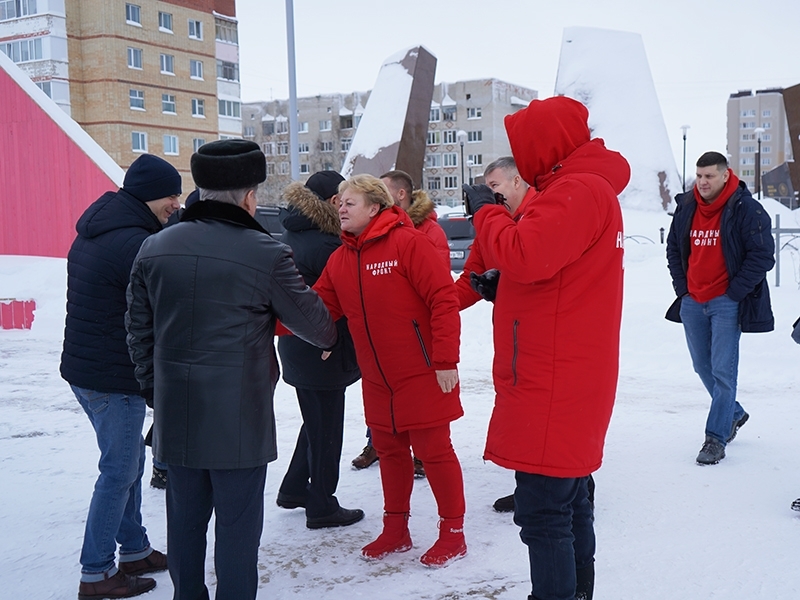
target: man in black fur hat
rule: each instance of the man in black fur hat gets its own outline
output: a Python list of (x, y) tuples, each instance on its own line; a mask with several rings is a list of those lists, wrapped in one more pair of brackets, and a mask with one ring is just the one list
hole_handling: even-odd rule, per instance
[(258, 586), (258, 551), (263, 521), (263, 497), (267, 463), (277, 458), (272, 395), (279, 373), (273, 342), (277, 319), (298, 337), (321, 348), (332, 348), (338, 340), (335, 326), (319, 297), (302, 281), (288, 247), (272, 238), (254, 219), (257, 186), (266, 179), (265, 157), (256, 143), (239, 139), (214, 141), (201, 147), (191, 158), (192, 173), (201, 199), (185, 210), (180, 222), (146, 241), (134, 262), (128, 294), (128, 342), (141, 389), (154, 389), (154, 457), (170, 466), (167, 487), (167, 523), (170, 574), (177, 599), (209, 597), (204, 581), (206, 529), (213, 509), (216, 515), (215, 560), (218, 598), (255, 599)]

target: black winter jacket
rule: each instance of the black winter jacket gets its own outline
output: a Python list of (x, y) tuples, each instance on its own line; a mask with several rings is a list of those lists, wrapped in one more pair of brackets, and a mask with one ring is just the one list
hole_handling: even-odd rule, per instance
[(272, 396), (279, 374), (273, 341), (276, 319), (306, 341), (329, 349), (337, 343), (336, 328), (321, 300), (301, 279), (287, 246), (273, 239), (247, 212), (235, 205), (203, 200), (186, 209), (181, 222), (146, 240), (134, 263), (128, 295), (129, 310), (126, 318), (129, 348), (142, 389), (154, 387), (154, 456), (162, 462), (200, 469), (253, 468), (273, 460), (277, 457)]
[[(322, 202), (317, 195), (300, 183), (289, 184), (284, 194), (289, 208), (281, 209), (280, 218), (286, 230), (280, 239), (292, 248), (296, 265), (307, 285), (313, 286), (323, 271), (332, 252), (341, 245), (340, 234), (340, 225), (336, 209), (332, 205)], [(296, 388), (336, 390), (344, 388), (358, 380), (360, 375), (353, 344), (347, 325), (347, 318), (341, 318), (336, 323), (340, 339), (339, 344), (328, 359), (323, 361), (318, 348), (293, 336), (280, 336), (278, 347), (283, 368), (283, 380)]]
[(77, 235), (68, 254), (67, 314), (60, 370), (62, 377), (68, 382), (79, 387), (102, 392), (139, 394), (140, 388), (134, 375), (134, 367), (128, 352), (124, 319), (126, 308), (126, 291), (134, 258), (146, 238), (162, 229), (161, 224), (147, 205), (120, 189), (116, 192), (107, 192), (87, 208), (76, 224)]
[[(761, 204), (752, 197), (744, 182), (740, 183), (723, 210), (720, 227), (721, 245), (729, 280), (729, 287), (725, 293), (733, 300), (739, 302), (739, 321), (743, 332), (767, 332), (774, 330), (774, 321), (766, 278), (766, 274), (775, 264), (775, 251), (770, 218)], [(680, 303), (683, 296), (688, 293), (687, 280), (688, 261), (691, 250), (690, 231), (697, 204), (693, 190), (676, 196), (676, 208), (667, 241), (667, 258), (674, 289), (678, 297), (665, 315), (668, 320), (680, 322)]]

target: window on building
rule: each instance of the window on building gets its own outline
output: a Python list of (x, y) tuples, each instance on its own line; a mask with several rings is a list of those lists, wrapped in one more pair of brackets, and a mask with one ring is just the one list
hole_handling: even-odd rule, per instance
[(238, 63), (224, 61), (217, 59), (217, 78), (232, 81), (239, 81), (239, 67)]
[(36, 14), (37, 12), (36, 0), (0, 0), (0, 21), (12, 19), (19, 17)]
[(448, 144), (453, 144), (457, 143), (457, 131), (453, 130), (444, 130), (442, 134), (443, 143)]
[(44, 81), (40, 82), (35, 82), (36, 86), (40, 88), (48, 97), (52, 98), (52, 90), (50, 81)]
[(755, 146), (743, 146), (739, 149), (741, 153), (753, 153), (757, 150)]
[(353, 116), (340, 116), (340, 129), (353, 129)]
[(467, 142), (470, 143), (482, 142), (482, 130), (472, 131), (467, 132)]
[(425, 159), (426, 157), (426, 167), (428, 168), (441, 167), (442, 163), (441, 158), (441, 154), (435, 153), (427, 153)]
[(762, 134), (762, 141), (771, 141), (771, 134), (765, 133), (766, 134)]
[(771, 110), (767, 109), (766, 109), (762, 111), (762, 118), (767, 118), (771, 117)]
[(280, 155), (288, 155), (289, 153), (289, 143), (287, 142), (278, 142), (277, 145), (277, 154)]
[(285, 175), (289, 174), (290, 171), (288, 162), (281, 162), (280, 165), (280, 174)]
[(164, 155), (179, 155), (178, 146), (178, 136), (174, 135), (166, 134), (163, 137)]
[(761, 165), (763, 166), (767, 166), (771, 165), (772, 159), (770, 158), (762, 158), (761, 161)]
[(132, 109), (141, 110), (145, 110), (144, 101), (144, 90), (129, 89), (130, 107)]
[(771, 122), (763, 122), (761, 126), (762, 127), (765, 129), (771, 129)]
[(750, 169), (744, 169), (740, 171), (741, 176), (744, 177), (751, 177), (755, 175), (755, 174), (754, 170)]
[(427, 145), (437, 145), (441, 144), (441, 132), (437, 130), (433, 131), (428, 131), (427, 136), (427, 142), (426, 140)]
[(309, 129), (308, 124), (308, 122), (299, 122), (298, 125), (298, 133), (308, 133)]
[(456, 106), (450, 106), (446, 107), (442, 107), (442, 120), (447, 121), (456, 121), (457, 119), (456, 110)]
[(173, 33), (173, 14), (159, 11), (158, 15), (159, 25), (159, 30), (164, 32)]
[(332, 121), (330, 120), (320, 120), (319, 123), (319, 130), (322, 131), (330, 131), (332, 128)]
[(143, 59), (142, 60), (143, 53), (142, 49), (129, 47), (127, 49), (127, 63), (129, 68), (138, 69), (142, 69)]
[(188, 24), (188, 32), (189, 38), (200, 40), (204, 39), (203, 38), (202, 33), (202, 21), (189, 19)]
[(454, 189), (458, 188), (458, 176), (444, 176), (444, 189)]
[(441, 190), (441, 177), (429, 177), (427, 186), (429, 190)]
[(262, 146), (262, 150), (263, 152), (266, 156), (270, 156), (274, 154), (274, 150), (275, 148), (274, 143), (270, 142), (265, 142), (260, 146)]
[(243, 138), (248, 139), (253, 139), (255, 136), (255, 128), (251, 126), (245, 126), (243, 129)]
[(261, 121), (261, 135), (275, 135), (275, 121)]
[(467, 107), (467, 119), (478, 119), (482, 118), (482, 109), (479, 107)]
[(278, 134), (288, 134), (288, 120), (282, 120), (276, 122), (275, 132)]
[(141, 8), (139, 5), (128, 3), (127, 2), (125, 6), (126, 16), (126, 23), (141, 26)]
[(201, 146), (205, 144), (206, 142), (207, 141), (203, 138), (193, 138), (192, 142), (193, 148), (193, 152), (197, 152)]
[(305, 142), (307, 143), (299, 143), (298, 146), (298, 153), (303, 154), (308, 154), (310, 151), (309, 147), (309, 143)]
[(742, 122), (741, 125), (741, 129), (752, 129), (756, 127), (756, 123), (755, 122), (751, 122), (747, 121), (749, 122)]
[(754, 109), (749, 109), (745, 110), (741, 110), (741, 117), (744, 118), (751, 117), (755, 117), (756, 115), (756, 110)]
[(205, 117), (205, 100), (203, 99), (193, 98), (191, 101), (192, 115), (196, 117)]
[(482, 161), (482, 154), (469, 154), (468, 157), (468, 165), (470, 161), (471, 162), (473, 167), (474, 166), (482, 166), (483, 162)]
[(238, 44), (238, 40), (237, 23), (217, 18), (215, 20), (216, 40), (233, 44)]
[(325, 141), (321, 142), (321, 151), (324, 152), (333, 152), (333, 141)]
[(10, 58), (14, 63), (22, 63), (30, 61), (40, 60), (43, 58), (42, 43), (42, 37), (4, 43), (0, 43), (0, 50)]
[(267, 162), (266, 165), (267, 176), (274, 176), (276, 172), (275, 165), (275, 163), (271, 162)]
[(744, 165), (755, 164), (755, 158), (753, 157), (742, 157), (740, 161), (741, 164)]
[(310, 172), (310, 167), (309, 163), (301, 163), (299, 166), (299, 173), (302, 174), (309, 174)]
[(441, 112), (439, 108), (437, 107), (432, 107), (430, 111), (429, 120), (429, 122), (439, 122), (441, 119)]
[(176, 99), (175, 95), (169, 94), (162, 94), (162, 112), (167, 113), (176, 114)]
[(446, 167), (458, 167), (458, 153), (443, 153), (443, 165)]
[(203, 62), (199, 60), (190, 59), (190, 78), (202, 80), (203, 78)]
[(767, 154), (771, 153), (771, 146), (762, 146), (762, 152), (763, 154)]
[(166, 54), (160, 54), (160, 65), (161, 73), (166, 74), (174, 75), (174, 56)]
[(237, 118), (241, 118), (240, 107), (240, 102), (220, 99), (219, 102), (219, 115), (221, 116)]
[(754, 140), (755, 138), (755, 134), (751, 134), (746, 133), (742, 134), (741, 139), (743, 141), (747, 141)]
[(132, 131), (132, 143), (131, 147), (133, 152), (147, 152), (147, 134), (144, 132), (140, 132)]
[(341, 141), (341, 151), (343, 152), (347, 152), (350, 150), (352, 143), (352, 138), (342, 138)]

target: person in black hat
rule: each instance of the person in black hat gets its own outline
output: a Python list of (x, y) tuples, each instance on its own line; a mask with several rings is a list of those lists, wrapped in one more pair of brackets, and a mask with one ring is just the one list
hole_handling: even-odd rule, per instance
[[(100, 451), (99, 472), (88, 513), (80, 561), (81, 567), (80, 598), (131, 597), (155, 588), (155, 580), (137, 576), (167, 569), (167, 556), (151, 548), (141, 517), (141, 487), (145, 458), (142, 430), (146, 411), (146, 393), (142, 391), (134, 375), (134, 366), (128, 353), (125, 328), (126, 290), (134, 258), (144, 240), (161, 229), (169, 217), (180, 205), (181, 177), (174, 167), (159, 157), (143, 153), (128, 169), (121, 190), (106, 193), (88, 207), (76, 224), (77, 235), (68, 254), (67, 314), (60, 370), (92, 424)], [(118, 543), (119, 547), (119, 566), (114, 562)]]
[(128, 294), (128, 344), (142, 390), (154, 390), (153, 456), (170, 467), (167, 485), (167, 531), (170, 554), (169, 570), (177, 599), (209, 598), (204, 579), (207, 526), (213, 510), (216, 516), (215, 537), (216, 598), (255, 599), (258, 586), (258, 550), (262, 528), (266, 465), (277, 457), (272, 396), (279, 372), (273, 341), (277, 319), (299, 338), (327, 350), (337, 343), (337, 330), (320, 298), (301, 280), (289, 247), (273, 239), (254, 219), (257, 186), (266, 179), (266, 159), (256, 143), (239, 139), (209, 142), (190, 158), (192, 174), (199, 191), (199, 200), (185, 210), (181, 222), (148, 239), (134, 262)]
[[(365, 514), (359, 509), (341, 508), (335, 495), (339, 477), (339, 466), (342, 448), (345, 401), (345, 388), (361, 377), (345, 317), (336, 322), (341, 341), (340, 347), (328, 360), (323, 360), (317, 348), (293, 336), (281, 336), (278, 343), (284, 381), (295, 388), (303, 420), (293, 455), (276, 497), (277, 506), (289, 509), (305, 507), (307, 527), (313, 529), (351, 525), (361, 520)], [(345, 179), (336, 171), (322, 171), (311, 175), (304, 185), (299, 182), (291, 183), (283, 193), (288, 207), (280, 211), (280, 218), (285, 230), (281, 240), (292, 248), (297, 266), (306, 284), (313, 286), (321, 274), (332, 252), (341, 245), (338, 211), (338, 185)]]

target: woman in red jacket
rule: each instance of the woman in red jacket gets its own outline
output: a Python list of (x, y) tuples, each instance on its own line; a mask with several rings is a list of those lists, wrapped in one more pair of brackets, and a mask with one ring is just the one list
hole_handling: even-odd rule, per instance
[(408, 525), (414, 470), (410, 448), (424, 462), (441, 520), (438, 540), (420, 559), (425, 566), (441, 567), (466, 554), (463, 525), (465, 506), (461, 468), (450, 441), (450, 423), (464, 414), (459, 399), (458, 372), (460, 325), (457, 293), (449, 271), (426, 236), (416, 230), (406, 214), (395, 206), (385, 184), (370, 175), (358, 175), (340, 184), (340, 213), (343, 245), (332, 254), (315, 288), (335, 318), (347, 316), (361, 372), (366, 424), (372, 428), (374, 445), (378, 453), (384, 497), (384, 528), (380, 536), (361, 550), (363, 558), (376, 559), (412, 548)]

